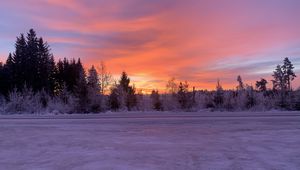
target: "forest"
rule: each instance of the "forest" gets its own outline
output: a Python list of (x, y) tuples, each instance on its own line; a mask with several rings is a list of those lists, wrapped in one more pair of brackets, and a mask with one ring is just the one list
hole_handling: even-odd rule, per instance
[[(284, 58), (282, 63), (277, 65), (273, 72), (273, 80), (270, 82), (263, 78), (255, 82), (255, 86), (244, 84), (241, 76), (237, 75), (237, 86), (232, 90), (223, 89), (220, 81), (217, 81), (215, 90), (210, 91), (197, 89), (190, 87), (188, 82), (178, 82), (175, 78), (171, 78), (166, 84), (166, 91), (162, 93), (157, 90), (153, 89), (151, 94), (144, 94), (140, 92), (130, 83), (130, 79), (126, 72), (122, 72), (119, 80), (114, 81), (104, 62), (101, 62), (100, 66), (91, 66), (89, 69), (85, 70), (80, 59), (60, 59), (56, 62), (48, 44), (42, 37), (38, 37), (34, 30), (30, 29), (26, 35), (21, 34), (17, 38), (15, 44), (15, 51), (9, 54), (5, 63), (0, 63), (0, 114), (27, 113), (97, 113), (109, 111), (196, 111), (200, 110), (217, 111), (254, 111), (283, 110), (300, 110), (300, 89), (292, 89), (292, 82), (296, 76), (292, 62), (288, 58)], [(268, 83), (272, 83), (272, 88), (267, 88)]]

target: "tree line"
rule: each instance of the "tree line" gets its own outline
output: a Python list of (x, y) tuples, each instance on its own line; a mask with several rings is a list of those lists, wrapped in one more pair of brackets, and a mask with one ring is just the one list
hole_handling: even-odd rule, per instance
[(285, 109), (293, 110), (300, 109), (300, 97), (299, 90), (292, 90), (291, 83), (296, 76), (294, 72), (294, 66), (288, 58), (285, 58), (282, 65), (278, 65), (273, 74), (272, 89), (267, 88), (267, 80), (263, 79), (257, 81), (255, 87), (244, 84), (240, 75), (237, 78), (238, 85), (235, 90), (224, 90), (218, 79), (215, 91), (197, 90), (193, 87), (191, 91), (188, 82), (178, 82), (173, 78), (168, 81), (166, 86), (167, 92), (161, 95), (157, 90), (153, 90), (150, 96), (138, 92), (134, 86), (130, 84), (130, 79), (126, 72), (122, 72), (119, 81), (113, 81), (104, 63), (102, 61), (99, 67), (92, 66), (87, 71), (84, 69), (80, 59), (63, 59), (55, 62), (53, 55), (49, 46), (41, 37), (37, 37), (36, 32), (31, 28), (25, 37), (24, 33), (17, 37), (15, 44), (15, 51), (9, 54), (5, 63), (0, 63), (0, 95), (2, 96), (0, 102), (2, 112), (36, 112), (45, 111), (49, 112), (78, 113), (98, 112), (110, 110), (116, 111), (119, 110), (155, 110), (159, 111), (168, 110), (180, 110), (191, 111), (199, 109), (226, 110), (234, 111), (237, 110), (252, 110)]

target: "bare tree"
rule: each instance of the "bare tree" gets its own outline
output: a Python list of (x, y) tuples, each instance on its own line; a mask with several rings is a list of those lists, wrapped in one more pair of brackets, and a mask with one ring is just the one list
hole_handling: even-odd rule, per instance
[(101, 60), (100, 64), (99, 68), (98, 66), (99, 78), (101, 89), (101, 93), (102, 95), (105, 94), (105, 93), (108, 89), (112, 81), (112, 76), (107, 70), (107, 68), (104, 62), (102, 61)]
[(178, 89), (178, 86), (174, 77), (170, 79), (167, 83), (166, 87), (166, 91), (171, 94), (173, 94), (177, 93)]

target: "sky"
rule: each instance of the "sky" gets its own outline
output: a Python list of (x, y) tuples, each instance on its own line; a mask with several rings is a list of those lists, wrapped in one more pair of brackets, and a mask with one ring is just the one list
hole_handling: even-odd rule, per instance
[(300, 0), (294, 0), (150, 0), (87, 0), (83, 1), (77, 0), (10, 0), (8, 1), (0, 1), (0, 61), (5, 61), (9, 52), (14, 52), (14, 44), (16, 37), (32, 28), (49, 43), (56, 60), (60, 58), (81, 58), (86, 68), (92, 65), (99, 66), (101, 60), (105, 62), (109, 70), (117, 79), (122, 71), (126, 71), (137, 88), (164, 90), (167, 81), (173, 76), (179, 81), (187, 81), (198, 89), (214, 89), (218, 78), (225, 89), (234, 89), (237, 85), (236, 77), (240, 74), (245, 84), (255, 85), (255, 81), (261, 78), (272, 79), (271, 75), (277, 64), (281, 64), (284, 57), (289, 57), (295, 67), (295, 71), (298, 76), (293, 83), (293, 88), (300, 87)]

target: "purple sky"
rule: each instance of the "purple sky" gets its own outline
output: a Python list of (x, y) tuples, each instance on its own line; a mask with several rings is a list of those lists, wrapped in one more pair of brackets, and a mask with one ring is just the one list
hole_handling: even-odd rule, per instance
[[(214, 88), (218, 77), (225, 88), (234, 88), (236, 84), (236, 77), (240, 74), (246, 83), (254, 85), (256, 80), (264, 77), (270, 80), (272, 72), (277, 64), (281, 64), (284, 57), (289, 57), (295, 66), (296, 73), (300, 76), (300, 1), (296, 0), (160, 0), (90, 0), (83, 1), (62, 0), (10, 0), (0, 2), (0, 60), (4, 62), (9, 52), (13, 52), (16, 36), (27, 31), (32, 28), (49, 43), (56, 58), (81, 58), (87, 67), (93, 64), (98, 65), (101, 59), (105, 61), (110, 71), (115, 75), (119, 75), (121, 71), (126, 70), (134, 81), (137, 87), (150, 89), (155, 88), (163, 89), (167, 80), (172, 76), (182, 81), (186, 80), (199, 88)], [(300, 79), (296, 78), (293, 84), (295, 88), (300, 86)]]

